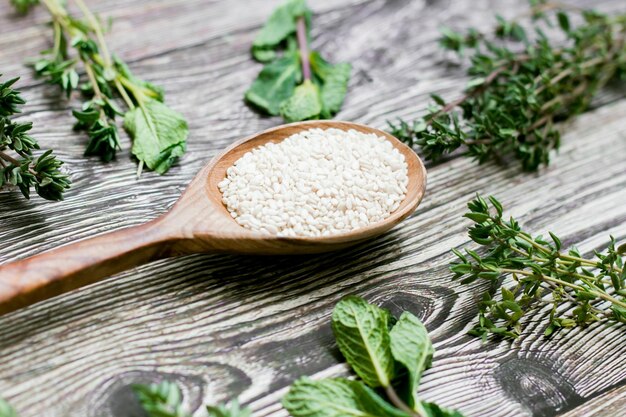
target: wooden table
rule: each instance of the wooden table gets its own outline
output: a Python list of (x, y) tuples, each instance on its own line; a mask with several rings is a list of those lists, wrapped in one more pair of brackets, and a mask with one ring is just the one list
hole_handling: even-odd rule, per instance
[[(548, 340), (541, 336), (549, 313), (544, 309), (529, 317), (520, 340), (485, 343), (464, 334), (475, 321), (477, 296), (485, 289), (485, 282), (461, 288), (446, 269), (452, 258), (449, 248), (467, 245), (465, 204), (477, 192), (496, 195), (529, 230), (539, 233), (551, 229), (587, 254), (608, 244), (610, 233), (623, 242), (626, 238), (626, 100), (615, 90), (603, 93), (592, 109), (569, 127), (552, 165), (536, 174), (522, 173), (518, 166), (479, 165), (459, 156), (437, 165), (429, 164), (429, 190), (417, 213), (389, 234), (349, 250), (320, 256), (270, 258), (212, 255), (162, 261), (118, 275), (104, 282), (0, 318), (0, 392), (26, 417), (56, 416), (63, 417), (139, 416), (129, 383), (172, 379), (182, 384), (186, 404), (204, 416), (200, 406), (237, 396), (260, 416), (285, 416), (278, 402), (292, 381), (306, 374), (314, 377), (348, 375), (329, 330), (329, 316), (335, 303), (346, 294), (358, 294), (397, 313), (409, 309), (425, 321), (437, 349), (433, 368), (426, 373), (420, 392), (425, 399), (460, 409), (469, 416), (614, 416), (626, 414), (626, 326), (601, 324), (560, 333)], [(8, 76), (22, 76), (20, 86), (29, 102), (23, 117), (35, 123), (34, 133), (44, 147), (54, 147), (72, 172), (73, 186), (65, 202), (26, 201), (16, 192), (0, 193), (0, 263), (22, 258), (79, 239), (146, 221), (170, 207), (193, 176), (214, 154), (238, 138), (281, 123), (278, 118), (261, 117), (242, 103), (243, 94), (261, 67), (248, 56), (251, 40), (278, 1), (256, 0), (90, 0), (93, 10), (115, 20), (114, 31), (107, 36), (111, 46), (140, 76), (165, 87), (168, 102), (191, 121), (188, 154), (165, 176), (146, 173), (137, 181), (126, 136), (117, 161), (107, 164), (83, 157), (85, 137), (71, 131), (70, 108), (79, 102), (59, 100), (58, 90), (35, 79), (22, 62), (50, 45), (46, 14), (42, 8), (26, 17), (16, 17), (6, 1), (0, 2), (0, 70)], [(526, 9), (523, 1), (319, 0), (311, 3), (315, 11), (314, 42), (332, 61), (352, 61), (354, 70), (346, 103), (337, 118), (383, 127), (387, 119), (420, 114), (433, 91), (453, 98), (468, 80), (436, 46), (439, 26), (490, 28), (494, 11), (510, 17)], [(601, 0), (594, 5), (604, 11), (624, 11), (624, 1)]]

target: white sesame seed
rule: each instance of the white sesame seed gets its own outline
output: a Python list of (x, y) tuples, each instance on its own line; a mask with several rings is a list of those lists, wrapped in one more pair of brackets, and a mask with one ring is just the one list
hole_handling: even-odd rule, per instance
[(226, 178), (217, 185), (223, 196), (223, 202), (232, 216), (243, 227), (280, 236), (324, 236), (347, 232), (387, 218), (393, 211), (397, 210), (406, 193), (408, 182), (408, 169), (404, 156), (383, 137), (351, 130), (347, 131), (336, 129), (310, 129), (293, 135), (276, 144), (268, 143), (245, 154), (226, 170)]

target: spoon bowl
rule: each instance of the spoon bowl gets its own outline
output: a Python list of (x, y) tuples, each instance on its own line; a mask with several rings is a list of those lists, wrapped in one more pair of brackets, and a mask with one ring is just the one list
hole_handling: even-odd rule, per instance
[[(337, 250), (376, 236), (386, 232), (412, 213), (421, 201), (426, 187), (426, 171), (421, 161), (414, 151), (387, 132), (359, 124), (339, 121), (306, 121), (279, 126), (262, 132), (236, 142), (214, 158), (197, 176), (189, 186), (171, 212), (178, 217), (190, 219), (187, 232), (193, 234), (194, 240), (193, 244), (204, 243), (203, 251), (223, 251), (235, 253), (262, 254), (296, 254), (317, 253)], [(314, 128), (347, 130), (351, 129), (384, 137), (404, 156), (408, 166), (408, 177), (407, 194), (397, 210), (384, 220), (349, 232), (320, 237), (280, 237), (261, 233), (240, 226), (232, 217), (222, 202), (222, 195), (217, 185), (226, 177), (226, 170), (246, 153), (270, 142), (276, 143), (298, 132)], [(179, 242), (178, 249), (185, 253), (199, 251), (196, 246), (190, 250), (186, 246), (187, 242)]]
[[(236, 142), (214, 158), (196, 176), (170, 211), (150, 222), (75, 242), (32, 257), (0, 266), (0, 315), (97, 281), (107, 276), (157, 259), (194, 253), (217, 252), (264, 255), (321, 253), (345, 248), (386, 232), (412, 213), (421, 201), (426, 187), (426, 171), (419, 157), (407, 146), (391, 135), (381, 130), (354, 123), (337, 121), (307, 121), (278, 126)], [(266, 234), (245, 228), (237, 223), (224, 206), (218, 184), (225, 178), (227, 169), (246, 153), (270, 142), (276, 143), (298, 132), (313, 128), (347, 130), (351, 129), (384, 137), (404, 156), (408, 167), (408, 183), (406, 195), (399, 207), (384, 220), (345, 233), (316, 237), (283, 237)]]

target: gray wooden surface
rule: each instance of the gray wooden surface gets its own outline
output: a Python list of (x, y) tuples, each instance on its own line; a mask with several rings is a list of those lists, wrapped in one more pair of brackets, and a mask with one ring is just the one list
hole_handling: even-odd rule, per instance
[[(626, 238), (626, 102), (619, 93), (605, 92), (594, 108), (570, 126), (552, 166), (536, 174), (521, 173), (517, 166), (478, 165), (458, 156), (436, 166), (429, 164), (429, 190), (416, 214), (385, 236), (344, 252), (308, 257), (195, 256), (155, 263), (114, 277), (107, 281), (0, 318), (0, 394), (11, 401), (25, 417), (61, 417), (140, 416), (127, 384), (173, 378), (183, 386), (186, 404), (204, 415), (200, 405), (238, 396), (260, 416), (285, 416), (278, 402), (291, 382), (300, 375), (325, 376), (348, 375), (332, 338), (328, 317), (335, 303), (346, 294), (359, 294), (396, 312), (407, 309), (421, 316), (430, 331), (437, 349), (432, 370), (427, 372), (420, 391), (424, 398), (460, 409), (469, 416), (614, 416), (626, 414), (626, 326), (598, 324), (558, 334), (546, 341), (541, 335), (549, 312), (542, 310), (526, 320), (526, 333), (517, 341), (483, 343), (464, 334), (474, 323), (477, 297), (485, 287), (481, 282), (466, 288), (452, 282), (446, 266), (452, 258), (449, 249), (467, 244), (464, 204), (477, 192), (494, 194), (534, 233), (549, 228), (586, 253), (605, 247), (610, 233), (623, 242)], [(67, 163), (75, 182), (64, 203), (26, 202), (16, 192), (0, 193), (0, 263), (22, 258), (75, 240), (144, 221), (164, 212), (212, 155), (236, 139), (280, 123), (276, 118), (260, 117), (242, 103), (243, 93), (261, 67), (249, 58), (248, 49), (254, 35), (278, 1), (256, 0), (91, 0), (94, 10), (115, 20), (115, 30), (108, 37), (111, 46), (141, 76), (165, 87), (168, 103), (188, 117), (191, 129), (188, 154), (163, 178), (147, 172), (137, 181), (126, 137), (118, 160), (109, 164), (83, 158), (84, 137), (71, 131), (70, 103), (60, 100), (58, 90), (35, 79), (22, 62), (47, 47), (49, 34), (43, 9), (23, 18), (15, 15), (6, 1), (0, 1), (0, 71), (9, 76), (23, 76), (20, 85), (29, 104), (23, 117), (36, 123), (34, 131), (44, 147), (54, 147)], [(419, 114), (432, 91), (452, 97), (466, 82), (460, 69), (447, 64), (449, 58), (435, 46), (440, 25), (490, 27), (494, 11), (510, 17), (525, 9), (524, 1), (310, 0), (315, 13), (314, 43), (332, 60), (351, 61), (355, 67), (346, 104), (337, 118), (384, 127), (386, 119)], [(623, 0), (593, 2), (602, 11), (626, 11)]]

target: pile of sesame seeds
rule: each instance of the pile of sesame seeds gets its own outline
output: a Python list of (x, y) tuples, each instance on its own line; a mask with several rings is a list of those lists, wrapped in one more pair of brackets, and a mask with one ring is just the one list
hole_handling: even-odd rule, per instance
[(383, 220), (399, 207), (406, 193), (408, 184), (407, 165), (404, 156), (383, 137), (354, 130), (331, 129), (312, 129), (299, 132), (277, 143), (268, 143), (245, 154), (227, 169), (226, 178), (218, 184), (223, 196), (223, 202), (231, 215), (243, 227), (269, 234), (292, 237), (315, 236), (325, 236), (349, 232)]

